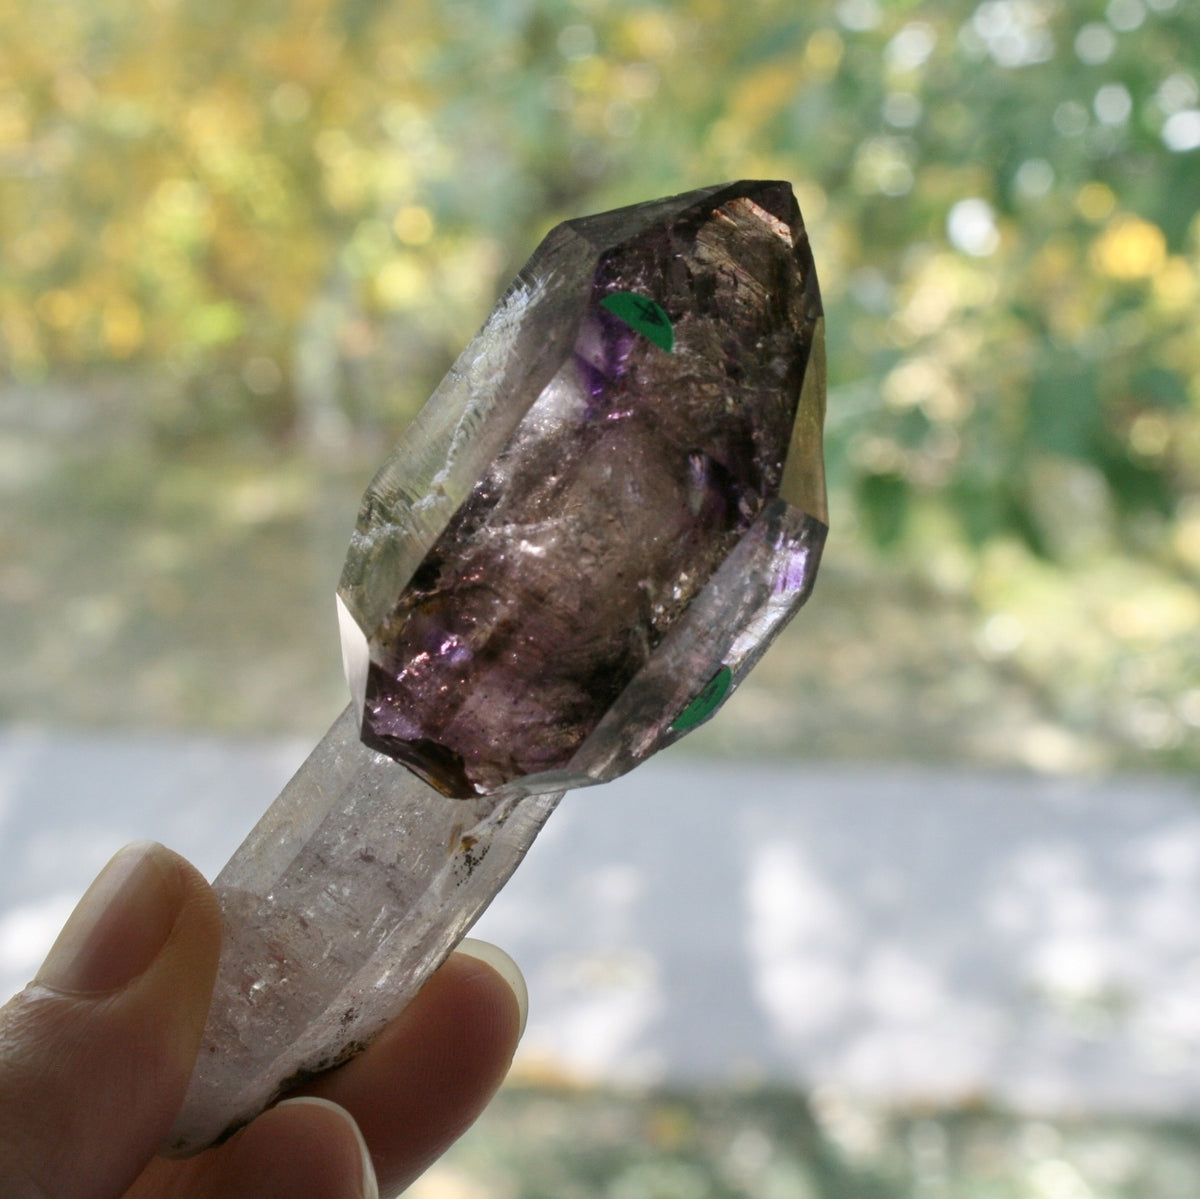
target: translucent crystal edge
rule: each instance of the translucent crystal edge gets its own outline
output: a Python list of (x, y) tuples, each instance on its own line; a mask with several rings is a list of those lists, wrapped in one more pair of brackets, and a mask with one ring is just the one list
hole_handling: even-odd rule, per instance
[[(475, 337), (465, 348), (366, 489), (337, 592), (365, 635), (375, 628), (490, 462), (498, 455), (527, 410), (552, 377), (556, 362), (572, 345), (587, 302), (590, 274), (582, 275), (595, 253), (587, 243), (561, 226), (548, 236)], [(565, 315), (556, 333), (547, 320), (528, 319), (530, 308)]]
[(620, 243), (637, 236), (652, 226), (664, 224), (681, 216), (691, 208), (707, 203), (723, 192), (738, 194), (738, 189), (753, 185), (744, 181), (714, 185), (647, 202), (636, 203), (599, 213), (568, 220), (564, 224), (594, 247), (598, 257)]
[[(812, 330), (809, 353), (793, 426), (792, 435), (780, 488), (781, 497), (800, 510), (828, 525), (828, 516), (823, 446), (823, 435), (827, 400), (825, 328), (824, 315), (818, 315)], [(805, 288), (815, 293), (816, 277), (810, 265), (810, 275)]]

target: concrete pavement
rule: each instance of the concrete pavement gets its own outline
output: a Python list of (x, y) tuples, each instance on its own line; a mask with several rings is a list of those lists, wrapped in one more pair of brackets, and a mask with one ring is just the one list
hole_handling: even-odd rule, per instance
[[(1027, 1110), (1200, 1114), (1200, 787), (1183, 779), (1056, 780), (1027, 775), (815, 764), (737, 764), (668, 753), (614, 784), (568, 795), (524, 863), (475, 931), (508, 947), (528, 974), (532, 997), (530, 1024), (517, 1066), (524, 1071), (607, 1081), (787, 1081), (899, 1102), (989, 1099)], [(24, 983), (87, 882), (117, 847), (140, 836), (162, 839), (214, 874), (309, 748), (299, 743), (7, 730), (0, 731), (0, 987), (5, 995)]]

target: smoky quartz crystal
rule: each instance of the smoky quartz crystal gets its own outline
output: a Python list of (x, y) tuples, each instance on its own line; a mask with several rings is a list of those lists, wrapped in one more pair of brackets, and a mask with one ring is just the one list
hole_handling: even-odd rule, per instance
[(366, 743), (405, 764), (445, 794), (467, 799), (517, 783), (531, 793), (613, 778), (700, 721), (678, 718), (719, 674), (730, 692), (812, 584), (826, 522), (821, 444), (824, 401), (822, 308), (808, 238), (789, 184), (749, 181), (566, 222), (548, 235), (366, 493), (340, 590), (345, 655)]

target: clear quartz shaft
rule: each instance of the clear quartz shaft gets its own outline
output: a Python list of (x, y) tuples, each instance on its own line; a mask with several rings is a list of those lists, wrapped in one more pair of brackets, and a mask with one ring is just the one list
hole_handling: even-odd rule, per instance
[(220, 1140), (256, 1116), (284, 1090), (353, 1056), (393, 1019), (452, 950), (521, 860), (563, 793), (460, 800), (445, 797), (402, 766), (362, 744), (354, 711), (347, 707), (226, 865), (214, 883), (223, 910), (224, 934), (215, 992), (190, 1090), (164, 1148), (173, 1155), (188, 1155)]

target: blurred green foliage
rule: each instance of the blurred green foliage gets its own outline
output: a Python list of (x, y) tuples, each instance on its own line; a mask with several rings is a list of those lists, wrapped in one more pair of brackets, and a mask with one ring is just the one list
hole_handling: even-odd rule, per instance
[(1031, 494), (1037, 461), (1048, 456), (1094, 466), (1120, 518), (1171, 517), (1200, 477), (1200, 343), (1197, 320), (1200, 106), (1186, 49), (1200, 45), (1200, 10), (1167, 0), (1052, 5), (1023, 0), (923, 4), (845, 0), (839, 5), (507, 1), (379, 5), (353, 0), (250, 6), (200, 0), (7, 3), (0, 67), (4, 367), (16, 377), (119, 365), (166, 374), (134, 399), (163, 433), (293, 429), (302, 421), (406, 416), (418, 405), (495, 293), (548, 224), (567, 215), (737, 175), (783, 176), (795, 180), (818, 247), (830, 313), (833, 384), (864, 384), (859, 409), (835, 413), (833, 455), (880, 543), (902, 534), (907, 493), (945, 492), (974, 540), (1013, 529), (1040, 550), (1055, 550)]
[[(1146, 746), (1169, 750), (1200, 725), (1200, 10), (1191, 0), (844, 0), (829, 2), (694, 0), (412, 0), (305, 0), (249, 6), (225, 0), (0, 1), (0, 372), (10, 383), (128, 381), (121, 403), (138, 427), (164, 446), (208, 440), (332, 449), (388, 436), (415, 411), (540, 236), (558, 219), (734, 177), (785, 177), (794, 182), (812, 234), (827, 307), (832, 391), (828, 435), (835, 526), (873, 546), (927, 564), (938, 586), (968, 594), (981, 613), (981, 651), (1063, 684), (1057, 708), (1079, 724), (1094, 720), (1095, 696), (1120, 684), (1131, 697), (1112, 721)], [(1062, 648), (1081, 628), (1104, 652)]]

